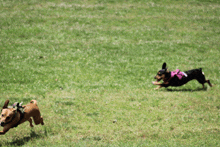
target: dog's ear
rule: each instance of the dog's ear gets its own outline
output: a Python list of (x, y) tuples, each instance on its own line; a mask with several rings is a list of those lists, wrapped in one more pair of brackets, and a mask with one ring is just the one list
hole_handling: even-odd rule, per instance
[(166, 62), (164, 62), (162, 66), (162, 69), (165, 69), (166, 67)]
[(9, 100), (7, 99), (5, 102), (5, 103), (2, 109), (7, 108), (8, 104), (9, 104)]

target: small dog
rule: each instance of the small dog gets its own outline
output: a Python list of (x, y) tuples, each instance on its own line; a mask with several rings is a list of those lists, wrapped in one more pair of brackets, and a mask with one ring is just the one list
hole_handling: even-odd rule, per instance
[(9, 100), (6, 100), (4, 106), (3, 106), (0, 118), (0, 124), (3, 128), (3, 131), (0, 131), (0, 135), (5, 134), (11, 128), (16, 127), (20, 124), (26, 121), (28, 121), (30, 122), (30, 126), (33, 127), (31, 116), (32, 118), (33, 116), (34, 122), (37, 125), (41, 123), (41, 125), (44, 125), (43, 118), (41, 117), (39, 109), (37, 105), (37, 101), (35, 100), (31, 100), (29, 104), (21, 106), (19, 103), (15, 103), (13, 106), (9, 106), (8, 108)]
[[(166, 67), (166, 63), (164, 62), (162, 66), (162, 69), (158, 71), (157, 75), (154, 78), (158, 80), (155, 82), (151, 82), (155, 85), (159, 85), (160, 86), (155, 89), (158, 89), (162, 87), (175, 86), (181, 86), (194, 79), (196, 79), (199, 83), (203, 85), (203, 89), (204, 87), (204, 83), (208, 83), (210, 87), (212, 87), (212, 83), (211, 85), (210, 80), (206, 80), (201, 68), (197, 69), (188, 70), (188, 71), (181, 72), (177, 69), (176, 71), (169, 71)], [(159, 83), (160, 80), (163, 80), (163, 83)]]

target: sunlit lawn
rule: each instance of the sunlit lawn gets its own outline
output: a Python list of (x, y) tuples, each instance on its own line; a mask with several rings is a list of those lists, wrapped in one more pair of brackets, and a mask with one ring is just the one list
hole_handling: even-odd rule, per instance
[[(0, 2), (0, 97), (1, 106), (9, 98), (10, 104), (23, 101), (25, 104), (36, 98), (45, 122), (44, 126), (35, 126), (32, 130), (27, 122), (12, 129), (5, 135), (1, 137), (0, 146), (142, 146), (219, 146), (220, 119), (219, 115), (220, 103), (219, 86), (220, 66), (219, 62), (220, 6), (219, 1), (204, 1), (200, 0), (184, 1), (118, 1), (112, 0), (96, 1), (92, 0), (88, 1), (60, 1), (56, 0), (44, 1), (27, 0), (21, 1), (14, 0)], [(213, 87), (206, 86), (204, 90), (197, 81), (193, 81), (181, 87), (171, 87), (167, 89), (154, 90), (155, 86), (151, 84), (156, 73), (161, 67), (163, 62), (167, 62), (169, 69), (173, 70), (177, 69), (184, 70), (201, 67), (207, 78), (211, 80)]]

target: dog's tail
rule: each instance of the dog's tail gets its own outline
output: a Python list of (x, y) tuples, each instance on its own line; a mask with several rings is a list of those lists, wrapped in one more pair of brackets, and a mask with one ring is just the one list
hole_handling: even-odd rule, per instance
[(32, 103), (36, 105), (37, 105), (37, 101), (35, 100), (31, 100), (30, 103)]

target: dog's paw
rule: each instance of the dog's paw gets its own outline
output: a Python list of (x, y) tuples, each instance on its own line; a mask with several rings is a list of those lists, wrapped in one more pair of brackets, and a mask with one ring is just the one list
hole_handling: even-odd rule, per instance
[(156, 87), (158, 88), (154, 88), (154, 90), (157, 90), (161, 88), (161, 86)]

